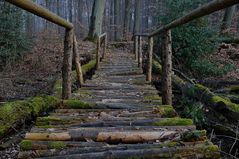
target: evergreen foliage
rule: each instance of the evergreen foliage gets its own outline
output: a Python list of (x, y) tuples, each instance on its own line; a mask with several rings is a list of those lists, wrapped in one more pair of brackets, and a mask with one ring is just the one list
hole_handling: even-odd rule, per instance
[[(221, 76), (234, 68), (231, 64), (225, 63), (221, 63), (214, 61), (208, 59), (211, 53), (215, 50), (218, 45), (217, 40), (218, 33), (218, 29), (208, 24), (208, 17), (204, 17), (206, 18), (201, 18), (180, 27), (178, 27), (172, 30), (173, 45), (173, 49), (174, 59), (177, 64), (181, 64), (183, 69), (187, 69), (195, 77), (217, 76)], [(192, 10), (198, 7), (202, 4), (207, 3), (207, 0), (182, 0), (178, 1), (172, 0), (166, 0), (167, 15), (160, 16), (160, 21), (164, 24), (166, 24), (178, 18), (179, 18), (188, 13)]]
[(0, 69), (1, 69), (5, 66), (14, 62), (21, 56), (29, 49), (30, 41), (26, 36), (24, 32), (24, 18), (23, 11), (5, 2), (1, 1), (0, 4), (0, 22), (1, 20), (0, 27)]

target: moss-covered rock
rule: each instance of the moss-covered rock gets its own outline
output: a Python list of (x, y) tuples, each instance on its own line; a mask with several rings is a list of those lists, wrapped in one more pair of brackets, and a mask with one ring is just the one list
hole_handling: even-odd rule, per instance
[(64, 108), (77, 109), (91, 109), (95, 108), (96, 104), (83, 102), (79, 100), (73, 99), (69, 99), (71, 100), (64, 100), (63, 102), (63, 106)]
[(158, 122), (156, 122), (152, 125), (154, 126), (182, 126), (193, 125), (193, 121), (191, 119), (177, 118), (166, 118), (162, 120)]
[(217, 95), (214, 96), (211, 98), (211, 102), (215, 104), (222, 103), (226, 105), (224, 106), (226, 106), (233, 111), (239, 113), (239, 105), (231, 102), (230, 99), (219, 97), (221, 96), (215, 96)]

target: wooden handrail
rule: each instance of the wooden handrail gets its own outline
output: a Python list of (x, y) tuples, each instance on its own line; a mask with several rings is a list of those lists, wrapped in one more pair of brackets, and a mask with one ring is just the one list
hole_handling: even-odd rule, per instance
[(48, 20), (49, 21), (65, 28), (69, 29), (73, 29), (73, 24), (64, 19), (50, 11), (35, 3), (31, 0), (5, 0), (8, 2), (29, 12), (30, 12), (38, 16)]
[(194, 10), (188, 14), (164, 26), (156, 30), (150, 34), (149, 33), (149, 37), (152, 37), (162, 33), (166, 31), (176, 27), (187, 23), (191, 21), (204, 16), (210, 14), (214, 12), (222, 9), (227, 8), (238, 3), (239, 3), (239, 0), (215, 0), (198, 8)]
[(97, 44), (96, 59), (96, 69), (97, 69), (99, 68), (99, 64), (101, 59), (100, 53), (101, 41), (104, 40), (104, 44), (102, 58), (103, 60), (105, 57), (106, 50), (107, 44), (107, 33), (104, 33), (100, 35), (97, 37)]

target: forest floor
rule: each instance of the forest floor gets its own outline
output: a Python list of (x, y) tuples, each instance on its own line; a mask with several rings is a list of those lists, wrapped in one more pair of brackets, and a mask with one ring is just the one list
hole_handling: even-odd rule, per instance
[[(63, 57), (63, 38), (53, 34), (50, 38), (45, 38), (47, 33), (42, 33), (37, 39), (34, 43), (31, 52), (25, 54), (25, 56), (20, 58), (14, 65), (10, 65), (5, 68), (4, 71), (0, 72), (0, 102), (18, 99), (23, 99), (41, 94), (51, 94), (52, 89), (55, 81), (60, 78), (61, 74), (61, 70)], [(88, 51), (95, 47), (93, 43), (79, 41), (80, 50), (81, 54), (84, 54), (83, 58), (81, 59), (83, 63), (89, 61), (89, 57), (86, 56)]]

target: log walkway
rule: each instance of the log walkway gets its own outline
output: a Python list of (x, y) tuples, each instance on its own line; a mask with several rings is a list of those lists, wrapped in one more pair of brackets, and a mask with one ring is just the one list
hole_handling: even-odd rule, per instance
[[(103, 159), (146, 158), (150, 159), (157, 158), (220, 158), (218, 147), (214, 145), (207, 139), (205, 131), (197, 131), (191, 120), (179, 118), (172, 106), (166, 106), (161, 104), (161, 97), (158, 96), (158, 92), (153, 86), (146, 82), (142, 71), (134, 59), (134, 55), (118, 49), (114, 49), (100, 64), (100, 66), (91, 80), (87, 81), (77, 92), (73, 93), (73, 98), (78, 99), (64, 104), (66, 106), (53, 112), (47, 117), (40, 117), (37, 119), (36, 126), (32, 128), (30, 132), (26, 134), (25, 138), (21, 143), (21, 151), (18, 158), (67, 159)], [(89, 104), (78, 102), (77, 104), (77, 100), (89, 103)], [(81, 107), (76, 106), (81, 105)]]

